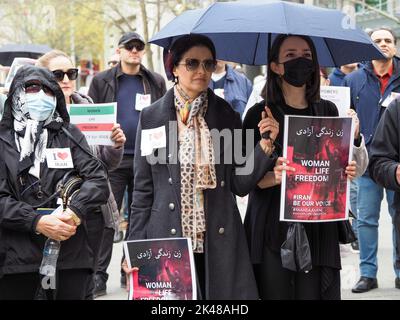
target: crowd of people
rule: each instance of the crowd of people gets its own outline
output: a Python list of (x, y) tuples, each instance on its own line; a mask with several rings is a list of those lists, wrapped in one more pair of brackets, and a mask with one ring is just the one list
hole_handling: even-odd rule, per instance
[[(281, 185), (284, 172), (295, 170), (283, 155), (284, 115), (332, 117), (339, 116), (335, 104), (320, 97), (320, 85), (348, 86), (351, 91), (351, 109), (347, 112), (354, 120), (353, 154), (343, 170), (351, 182), (352, 227), (358, 239), (350, 244), (360, 255), (360, 278), (351, 291), (361, 293), (378, 287), (377, 274), (378, 223), (382, 198), (385, 189), (393, 224), (393, 259), (396, 288), (400, 289), (400, 221), (399, 215), (400, 155), (399, 140), (400, 102), (391, 93), (400, 92), (400, 67), (396, 53), (396, 37), (390, 29), (379, 28), (369, 34), (387, 58), (341, 66), (328, 75), (320, 67), (315, 46), (310, 37), (286, 35), (276, 37), (270, 49), (266, 77), (254, 89), (250, 81), (226, 61), (218, 60), (213, 42), (204, 35), (188, 35), (180, 37), (172, 44), (164, 58), (165, 70), (173, 86), (168, 90), (163, 76), (144, 67), (145, 41), (138, 33), (128, 32), (119, 39), (116, 55), (109, 59), (108, 69), (94, 76), (86, 96), (76, 90), (77, 69), (66, 53), (55, 49), (39, 58), (35, 66), (23, 66), (18, 70), (5, 100), (0, 128), (0, 299), (92, 299), (107, 293), (108, 270), (124, 195), (128, 195), (128, 224), (124, 240), (181, 237), (191, 238), (200, 299), (341, 299), (340, 273), (341, 265), (340, 244), (348, 242), (341, 234), (345, 221), (302, 224), (310, 246), (312, 270), (308, 272), (288, 270), (282, 262), (281, 250), (291, 224), (280, 221)], [(88, 145), (83, 134), (70, 121), (68, 105), (117, 102), (117, 119), (111, 134), (112, 146)], [(254, 131), (255, 141), (250, 145), (251, 152), (242, 163), (226, 160), (235, 158), (235, 146), (224, 139), (216, 156), (211, 130), (231, 132), (244, 129)], [(61, 242), (55, 287), (41, 290), (42, 278), (38, 271), (47, 237)], [(38, 207), (57, 208), (56, 197), (52, 196), (71, 172), (82, 180), (79, 190), (72, 194), (64, 211), (54, 214), (40, 214)], [(167, 143), (150, 151), (163, 161), (150, 162), (143, 146), (144, 131), (162, 127)], [(126, 287), (127, 277), (133, 272), (121, 251), (121, 287)], [(62, 166), (49, 160), (49, 153), (62, 150), (71, 161)], [(249, 195), (245, 219), (242, 223), (235, 197)], [(252, 162), (252, 172), (243, 171)]]

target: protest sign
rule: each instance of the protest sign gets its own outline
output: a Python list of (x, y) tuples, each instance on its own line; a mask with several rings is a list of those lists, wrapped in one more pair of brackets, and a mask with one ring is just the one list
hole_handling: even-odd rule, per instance
[(350, 94), (350, 88), (348, 87), (330, 86), (321, 86), (320, 91), (320, 95), (322, 99), (328, 100), (334, 103), (336, 106), (339, 112), (339, 116), (346, 116), (347, 112), (350, 108), (351, 101)]
[(112, 128), (116, 122), (116, 113), (117, 103), (104, 103), (102, 104), (73, 104), (69, 105), (70, 121), (78, 127), (82, 132), (84, 134), (89, 145), (114, 145), (114, 143), (111, 139)]
[(168, 238), (166, 239), (134, 240), (124, 242), (124, 250), (129, 269), (135, 267), (139, 269), (133, 272), (129, 278), (130, 285), (129, 300), (196, 300), (196, 280), (193, 254), (191, 246), (191, 240), (188, 238)]
[(285, 115), (284, 156), (289, 161), (288, 165), (295, 168), (295, 172), (287, 171), (282, 177), (281, 207), (280, 220), (285, 221), (308, 222), (335, 221), (348, 219), (349, 182), (344, 168), (348, 165), (352, 151), (354, 132), (352, 117), (315, 117), (289, 116)]

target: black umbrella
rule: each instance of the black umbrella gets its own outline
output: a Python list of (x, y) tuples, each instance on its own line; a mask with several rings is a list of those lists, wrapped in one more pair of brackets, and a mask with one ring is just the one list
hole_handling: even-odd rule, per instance
[(36, 59), (42, 55), (52, 50), (53, 49), (46, 45), (30, 44), (8, 44), (0, 47), (0, 64), (4, 66), (11, 66), (12, 63), (15, 57), (22, 57)]

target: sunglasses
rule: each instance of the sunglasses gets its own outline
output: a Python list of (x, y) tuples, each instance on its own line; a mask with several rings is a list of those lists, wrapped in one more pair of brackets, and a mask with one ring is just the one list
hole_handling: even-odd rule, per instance
[(68, 69), (65, 73), (63, 70), (56, 70), (52, 71), (52, 72), (55, 77), (57, 81), (63, 81), (63, 80), (66, 74), (69, 80), (76, 80), (78, 76), (78, 69), (76, 68), (70, 68), (72, 69)]
[(197, 59), (187, 59), (186, 58), (185, 63), (181, 63), (178, 65), (185, 65), (188, 72), (189, 71), (195, 71), (200, 67), (198, 66), (202, 65), (203, 69), (208, 72), (214, 72), (216, 69), (216, 61), (211, 59), (206, 59), (208, 60), (201, 61)]
[(141, 42), (136, 42), (132, 43), (128, 43), (123, 45), (122, 48), (124, 48), (129, 51), (131, 51), (135, 48), (137, 51), (141, 51), (144, 50), (145, 46), (145, 44)]
[(54, 95), (53, 91), (48, 87), (39, 83), (29, 83), (25, 84), (25, 93), (30, 94), (31, 94), (39, 93), (42, 89), (46, 95), (51, 96), (53, 97)]

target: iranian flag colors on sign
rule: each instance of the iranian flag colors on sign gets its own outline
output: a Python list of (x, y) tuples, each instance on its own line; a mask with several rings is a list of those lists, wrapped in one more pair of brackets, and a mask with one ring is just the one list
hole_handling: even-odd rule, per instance
[(69, 107), (70, 121), (78, 127), (85, 136), (89, 145), (112, 145), (114, 144), (110, 138), (113, 125), (116, 123), (116, 113), (117, 103), (106, 103), (102, 104), (71, 104)]

